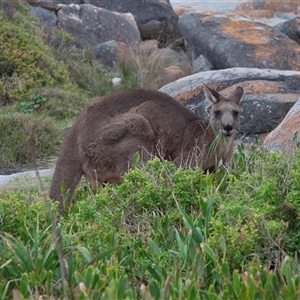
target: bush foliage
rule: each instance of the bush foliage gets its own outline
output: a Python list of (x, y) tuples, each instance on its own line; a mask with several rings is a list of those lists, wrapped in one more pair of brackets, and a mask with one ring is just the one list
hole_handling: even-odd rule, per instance
[[(235, 171), (228, 173), (220, 170), (215, 174), (203, 174), (197, 169), (183, 169), (175, 167), (172, 163), (154, 159), (141, 168), (135, 168), (124, 176), (124, 183), (104, 186), (94, 193), (84, 183), (77, 193), (71, 207), (67, 208), (57, 224), (52, 222), (41, 192), (27, 194), (23, 191), (7, 192), (1, 196), (0, 290), (7, 300), (13, 291), (27, 299), (42, 296), (62, 297), (76, 299), (289, 299), (298, 299), (300, 295), (300, 280), (298, 251), (299, 247), (299, 220), (298, 181), (300, 162), (300, 150), (290, 157), (268, 152), (260, 148), (254, 148), (249, 151), (239, 150), (234, 159)], [(285, 186), (274, 192), (275, 186), (282, 185), (283, 176)], [(52, 203), (53, 212), (57, 211), (57, 203)], [(264, 180), (257, 179), (263, 173)], [(284, 171), (281, 177), (277, 175)]]

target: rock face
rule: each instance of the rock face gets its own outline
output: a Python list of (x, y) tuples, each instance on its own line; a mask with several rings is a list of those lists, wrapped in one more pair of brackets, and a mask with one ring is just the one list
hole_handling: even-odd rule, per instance
[(277, 30), (267, 25), (257, 22), (252, 19), (233, 13), (194, 13), (190, 12), (181, 16), (179, 20), (179, 27), (187, 44), (193, 51), (195, 58), (201, 55), (206, 56), (213, 65), (215, 69), (222, 69), (235, 67), (264, 68), (286, 70), (300, 70), (300, 50), (299, 45)]
[(296, 42), (300, 45), (300, 17), (296, 17), (292, 19), (274, 26), (275, 29), (277, 29)]
[(269, 132), (276, 128), (300, 96), (300, 72), (288, 71), (252, 69), (248, 68), (234, 68), (224, 70), (203, 72), (182, 78), (176, 81), (163, 86), (160, 90), (170, 95), (187, 106), (201, 116), (207, 119), (209, 106), (205, 100), (202, 91), (203, 82), (212, 88), (222, 92), (224, 95), (229, 94), (238, 86), (244, 87), (244, 94), (241, 104), (241, 124), (240, 129), (243, 134), (255, 134)]
[(89, 45), (93, 46), (113, 39), (127, 44), (134, 48), (137, 47), (140, 40), (140, 34), (133, 17), (131, 14), (124, 14), (113, 12), (97, 7), (90, 5), (66, 5), (58, 13), (58, 27), (62, 28), (72, 35), (76, 44), (81, 47), (85, 47)]
[(53, 27), (57, 25), (57, 17), (54, 11), (52, 10), (46, 9), (38, 6), (34, 6), (33, 8), (32, 6), (32, 13), (38, 17), (41, 23), (42, 23), (50, 27)]
[(264, 141), (263, 145), (270, 150), (277, 151), (286, 151), (286, 152), (290, 151), (295, 147), (298, 142), (298, 146), (300, 142), (300, 96), (298, 100), (280, 124), (275, 130), (268, 134)]

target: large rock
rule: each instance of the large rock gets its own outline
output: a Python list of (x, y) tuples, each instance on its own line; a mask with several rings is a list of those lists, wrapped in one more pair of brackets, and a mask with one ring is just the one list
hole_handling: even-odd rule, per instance
[(62, 28), (72, 35), (76, 44), (81, 47), (84, 47), (88, 45), (95, 46), (106, 41), (113, 40), (123, 42), (131, 46), (132, 48), (137, 47), (140, 41), (140, 34), (132, 14), (128, 13), (122, 13), (112, 12), (102, 8), (89, 5), (71, 5), (64, 5), (61, 10), (58, 11), (58, 27)]
[(289, 151), (293, 150), (296, 145), (300, 143), (300, 97), (298, 100), (277, 128), (267, 135), (267, 136), (262, 144), (270, 150), (277, 151)]
[(267, 25), (255, 21), (251, 19), (238, 14), (230, 13), (194, 13), (190, 12), (182, 15), (179, 20), (179, 27), (187, 43), (187, 46), (193, 50), (195, 58), (203, 54), (213, 65), (215, 69), (222, 69), (235, 67), (264, 68), (284, 70), (300, 70), (300, 49), (299, 45), (277, 30)]
[(213, 70), (213, 67), (211, 63), (204, 55), (201, 55), (193, 61), (193, 67), (194, 73), (208, 71)]
[(123, 42), (119, 42), (112, 40), (105, 42), (97, 45), (93, 48), (95, 56), (101, 63), (103, 65), (110, 69), (114, 68), (115, 67), (128, 60), (134, 52), (132, 50), (128, 45)]
[(170, 95), (203, 117), (207, 119), (209, 106), (202, 92), (202, 83), (206, 84), (210, 87), (228, 95), (238, 86), (242, 86), (245, 92), (241, 104), (241, 132), (247, 134), (252, 134), (268, 132), (276, 128), (300, 96), (300, 72), (290, 71), (270, 70), (263, 70), (255, 68), (234, 68), (216, 71), (210, 71), (194, 74), (163, 86), (160, 90)]
[[(51, 10), (57, 11), (60, 7), (59, 3), (63, 3), (63, 0), (62, 1), (50, 0), (25, 0), (29, 5), (36, 6), (46, 9)], [(76, 1), (79, 2), (80, 0)]]
[(164, 62), (169, 62), (170, 65), (173, 65), (186, 66), (189, 61), (189, 59), (184, 55), (172, 49), (168, 48), (161, 48), (163, 49), (158, 49), (158, 50), (155, 56), (153, 56), (153, 59)]
[(296, 17), (292, 19), (281, 23), (273, 27), (279, 30), (287, 36), (296, 42), (300, 45), (300, 17)]
[(178, 16), (174, 12), (168, 1), (148, 0), (136, 0), (132, 1), (124, 0), (83, 0), (83, 3), (88, 3), (92, 5), (104, 8), (111, 11), (115, 11), (125, 13), (129, 12), (132, 13), (136, 21), (143, 40), (150, 39), (156, 39), (162, 41), (178, 39), (181, 35), (178, 26)]
[(40, 22), (50, 27), (55, 27), (57, 23), (57, 17), (54, 11), (43, 8), (39, 6), (33, 6), (31, 10), (31, 13), (39, 18)]

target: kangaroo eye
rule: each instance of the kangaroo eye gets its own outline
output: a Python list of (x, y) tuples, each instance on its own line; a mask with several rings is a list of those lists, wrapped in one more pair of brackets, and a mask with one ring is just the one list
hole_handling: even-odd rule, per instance
[(239, 111), (233, 111), (233, 113), (234, 117), (238, 117), (239, 113)]
[(214, 113), (215, 117), (219, 117), (221, 115), (221, 111), (218, 110), (214, 111)]

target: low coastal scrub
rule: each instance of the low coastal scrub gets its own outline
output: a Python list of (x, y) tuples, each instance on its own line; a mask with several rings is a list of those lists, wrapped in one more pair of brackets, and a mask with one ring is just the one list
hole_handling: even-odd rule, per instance
[[(266, 299), (298, 299), (300, 295), (299, 244), (300, 207), (299, 200), (300, 151), (290, 156), (274, 153), (269, 153), (258, 146), (246, 151), (241, 144), (234, 158), (233, 172), (229, 173), (220, 170), (214, 174), (203, 174), (198, 170), (177, 168), (172, 163), (155, 158), (140, 168), (135, 168), (124, 176), (124, 183), (106, 185), (95, 192), (83, 183), (77, 192), (72, 205), (67, 208), (57, 224), (51, 220), (47, 198), (42, 190), (31, 191), (30, 195), (24, 190), (3, 193), (0, 200), (1, 221), (0, 264), (0, 293), (3, 299), (10, 299), (13, 294), (28, 300), (43, 297), (74, 299)], [(57, 204), (52, 202), (51, 207), (55, 215)]]

